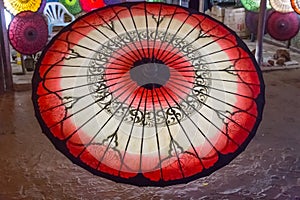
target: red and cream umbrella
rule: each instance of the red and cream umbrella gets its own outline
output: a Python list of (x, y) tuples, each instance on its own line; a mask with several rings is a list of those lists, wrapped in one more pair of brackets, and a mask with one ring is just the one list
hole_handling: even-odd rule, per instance
[(299, 15), (300, 13), (300, 1), (298, 0), (290, 0), (292, 7), (296, 13), (297, 12)]
[(8, 33), (8, 37), (13, 48), (22, 54), (27, 55), (31, 55), (36, 53), (42, 50), (46, 46), (48, 39), (48, 27), (46, 22), (42, 14), (29, 11), (25, 11), (16, 15), (11, 22), (9, 26)]
[(270, 0), (270, 3), (273, 9), (276, 11), (284, 13), (292, 12), (293, 10), (293, 6), (292, 8), (291, 1), (289, 0)]
[(118, 4), (90, 12), (63, 29), (49, 44), (41, 56), (33, 78), (33, 102), (37, 118), (43, 130), (58, 150), (75, 163), (95, 174), (115, 181), (142, 186), (163, 186), (187, 182), (210, 174), (228, 163), (244, 150), (255, 134), (262, 117), (264, 101), (264, 85), (260, 69), (248, 48), (236, 34), (221, 23), (204, 14), (173, 5), (141, 2)]
[(277, 40), (282, 41), (289, 40), (291, 39), (298, 34), (299, 30), (299, 19), (297, 13), (293, 12), (287, 13), (283, 13), (274, 11), (269, 17), (267, 23), (267, 30), (270, 36)]

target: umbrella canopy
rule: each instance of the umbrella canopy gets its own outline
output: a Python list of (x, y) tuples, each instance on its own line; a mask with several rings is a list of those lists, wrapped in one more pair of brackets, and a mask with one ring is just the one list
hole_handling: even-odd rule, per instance
[(47, 1), (48, 0), (42, 0), (41, 3), (41, 4), (37, 12), (42, 13), (43, 13), (43, 11), (46, 5)]
[(124, 1), (120, 0), (104, 0), (105, 5), (111, 5), (121, 3)]
[(48, 40), (48, 27), (46, 22), (42, 14), (29, 11), (25, 11), (16, 15), (11, 22), (9, 26), (8, 32), (9, 36), (8, 37), (13, 48), (19, 52), (26, 55), (31, 55), (36, 53), (40, 51), (45, 47)]
[[(258, 12), (260, 7), (260, 1), (262, 0), (241, 0), (242, 5), (244, 6), (246, 10), (256, 12)], [(269, 0), (267, 0), (267, 9), (271, 9), (271, 4), (270, 6)]]
[(275, 10), (269, 17), (267, 23), (267, 30), (270, 36), (277, 40), (282, 41), (289, 40), (295, 36), (299, 31), (299, 19), (297, 13), (293, 12), (287, 13), (276, 12)]
[(270, 4), (274, 10), (280, 12), (285, 13), (294, 11), (293, 10), (293, 8), (291, 4), (291, 0), (270, 0)]
[[(258, 12), (246, 11), (245, 22), (247, 27), (250, 32), (250, 33), (257, 34), (258, 28), (259, 17), (259, 13)], [(268, 11), (266, 17), (267, 20), (269, 16), (271, 12), (271, 11)], [(267, 24), (265, 24), (265, 30), (264, 32), (266, 35), (267, 31), (267, 27), (266, 29)]]
[(102, 7), (105, 6), (104, 1), (105, 0), (80, 0), (80, 4), (83, 10), (83, 11), (88, 12), (90, 12), (91, 11)]
[(19, 13), (23, 11), (28, 11), (37, 12), (42, 4), (42, 0), (25, 0), (27, 1), (21, 0), (4, 0), (4, 5), (8, 11), (12, 13), (13, 15), (17, 15)]
[(300, 14), (300, 1), (298, 0), (289, 0), (291, 1), (291, 5), (295, 12), (298, 12), (296, 13)]
[(61, 2), (71, 14), (75, 15), (81, 12), (82, 10), (82, 8), (81, 8), (79, 0), (59, 0), (60, 4)]
[(163, 186), (187, 182), (210, 174), (226, 164), (243, 151), (254, 135), (261, 120), (264, 101), (264, 86), (260, 69), (249, 49), (235, 33), (221, 23), (202, 13), (197, 13), (179, 6), (156, 3), (139, 2), (114, 5), (90, 12), (63, 29), (49, 44), (40, 57), (33, 79), (33, 101), (37, 118), (43, 130), (56, 147), (60, 151), (75, 163), (95, 174), (115, 181), (142, 186)]

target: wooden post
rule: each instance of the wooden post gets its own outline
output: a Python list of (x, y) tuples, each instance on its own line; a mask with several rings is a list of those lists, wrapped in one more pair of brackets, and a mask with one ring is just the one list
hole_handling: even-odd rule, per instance
[(257, 40), (256, 47), (256, 51), (255, 55), (256, 61), (257, 61), (259, 65), (261, 65), (263, 61), (263, 57), (262, 53), (263, 49), (263, 39), (265, 28), (266, 10), (266, 5), (267, 1), (265, 0), (261, 0), (260, 5), (259, 19), (258, 24)]
[(9, 43), (7, 35), (6, 24), (5, 18), (3, 1), (0, 1), (0, 42), (2, 61), (2, 66), (4, 74), (4, 86), (5, 90), (13, 90), (12, 67), (11, 66), (10, 58)]

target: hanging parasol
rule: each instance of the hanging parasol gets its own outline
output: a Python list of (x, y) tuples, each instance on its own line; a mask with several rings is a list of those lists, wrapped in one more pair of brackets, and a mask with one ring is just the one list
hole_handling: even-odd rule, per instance
[(120, 0), (104, 0), (105, 5), (111, 5), (121, 3), (124, 1)]
[(33, 101), (37, 118), (43, 130), (56, 147), (71, 160), (94, 174), (116, 181), (142, 186), (163, 186), (187, 182), (210, 174), (226, 164), (243, 151), (254, 135), (261, 120), (264, 101), (264, 86), (260, 69), (248, 48), (236, 34), (221, 23), (206, 15), (177, 6), (165, 4), (141, 2), (114, 5), (90, 12), (63, 29), (48, 45), (41, 56), (33, 78)]
[(90, 12), (91, 11), (105, 6), (104, 1), (102, 0), (80, 0), (80, 4), (82, 8), (82, 10), (86, 12)]
[[(258, 12), (246, 11), (245, 22), (246, 25), (250, 33), (257, 34), (258, 28), (259, 17), (259, 13)], [(266, 18), (267, 20), (269, 16), (271, 12), (271, 11), (267, 11)], [(267, 32), (267, 30), (266, 25), (268, 24), (265, 24), (265, 29), (264, 34), (268, 33)]]
[(299, 14), (300, 14), (300, 0), (290, 0), (292, 8), (295, 9), (293, 10)]
[(269, 17), (267, 23), (267, 30), (270, 36), (277, 40), (282, 41), (289, 40), (293, 38), (299, 31), (299, 19), (297, 13), (293, 12), (287, 13), (283, 13), (274, 11)]
[(61, 2), (71, 14), (75, 15), (81, 12), (82, 10), (82, 8), (81, 8), (79, 0), (59, 0), (60, 4)]
[(42, 50), (46, 46), (48, 39), (48, 27), (43, 15), (29, 11), (25, 11), (16, 15), (11, 22), (8, 30), (9, 38), (10, 42), (14, 49), (22, 54), (27, 55), (31, 55), (36, 53)]
[(291, 12), (293, 11), (293, 6), (292, 8), (291, 1), (289, 0), (270, 0), (270, 4), (272, 8), (276, 11), (284, 13)]
[[(241, 0), (242, 5), (243, 5), (246, 10), (254, 12), (258, 12), (260, 7), (260, 1), (262, 0)], [(269, 0), (267, 0), (267, 9), (271, 9), (272, 8), (269, 2)]]
[(21, 0), (4, 0), (4, 7), (6, 7), (6, 9), (14, 15), (16, 15), (21, 12), (24, 11), (28, 11), (37, 12), (39, 9), (42, 3), (42, 0), (25, 0), (27, 1)]

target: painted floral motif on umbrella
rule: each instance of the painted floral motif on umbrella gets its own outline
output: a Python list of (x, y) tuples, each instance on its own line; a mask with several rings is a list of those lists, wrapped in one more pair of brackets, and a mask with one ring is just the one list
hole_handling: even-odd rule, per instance
[(264, 85), (260, 69), (249, 49), (236, 34), (221, 23), (206, 15), (173, 5), (141, 2), (115, 5), (92, 11), (65, 28), (50, 42), (41, 56), (33, 78), (33, 102), (37, 118), (43, 131), (56, 147), (60, 151), (76, 164), (97, 175), (119, 182), (142, 186), (162, 186), (185, 183), (210, 174), (227, 164), (244, 150), (255, 134), (262, 117), (264, 102)]
[(25, 11), (16, 15), (11, 22), (9, 26), (8, 33), (8, 37), (13, 48), (22, 54), (27, 55), (31, 55), (36, 53), (42, 50), (46, 46), (48, 39), (48, 27), (46, 22), (43, 16), (39, 13), (29, 11)]
[(37, 12), (39, 9), (42, 3), (42, 0), (4, 0), (4, 7), (10, 12), (14, 15), (16, 15), (21, 12), (24, 11), (28, 11)]

